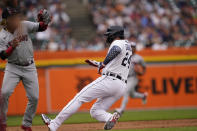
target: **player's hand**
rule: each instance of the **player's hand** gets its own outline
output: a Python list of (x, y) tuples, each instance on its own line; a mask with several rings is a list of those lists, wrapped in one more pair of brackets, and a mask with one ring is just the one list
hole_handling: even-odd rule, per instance
[(86, 61), (85, 59), (85, 62), (92, 66), (97, 67), (99, 66), (100, 62), (94, 61), (96, 60), (91, 60), (87, 59)]
[(10, 47), (11, 45), (14, 49), (15, 48), (19, 45), (20, 41), (21, 40), (17, 38), (19, 37), (15, 38), (10, 42), (9, 41)]
[(98, 74), (101, 74), (101, 70), (106, 66), (102, 63), (104, 62), (99, 62), (98, 69)]
[(98, 62), (94, 60), (87, 60), (89, 59), (85, 60), (85, 62), (92, 66), (97, 67), (98, 67), (98, 74), (101, 74), (101, 70), (106, 66), (101, 62)]
[(47, 25), (51, 22), (52, 18), (52, 17), (48, 10), (44, 9), (41, 9), (37, 15), (37, 21), (40, 22), (45, 22), (43, 23)]
[(143, 69), (142, 65), (138, 64), (135, 64), (134, 67), (134, 71), (139, 75), (143, 75), (145, 72), (144, 67)]

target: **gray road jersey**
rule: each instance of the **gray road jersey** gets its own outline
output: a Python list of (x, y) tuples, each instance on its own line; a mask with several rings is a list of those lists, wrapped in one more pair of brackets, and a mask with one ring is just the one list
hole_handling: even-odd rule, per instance
[(131, 58), (131, 64), (129, 73), (128, 77), (136, 77), (137, 75), (135, 71), (134, 70), (134, 66), (135, 64), (139, 64), (143, 66), (144, 67), (146, 67), (146, 64), (144, 60), (140, 55), (136, 54), (134, 54)]
[(14, 39), (15, 38), (20, 36), (22, 39), (18, 46), (16, 48), (13, 52), (8, 58), (8, 62), (12, 63), (25, 64), (32, 60), (33, 60), (33, 47), (31, 39), (29, 36), (29, 33), (37, 32), (39, 27), (39, 23), (32, 22), (26, 21), (22, 21), (21, 24), (21, 26), (12, 34), (4, 29), (1, 30), (0, 35), (0, 51), (5, 50), (8, 48), (8, 43)]

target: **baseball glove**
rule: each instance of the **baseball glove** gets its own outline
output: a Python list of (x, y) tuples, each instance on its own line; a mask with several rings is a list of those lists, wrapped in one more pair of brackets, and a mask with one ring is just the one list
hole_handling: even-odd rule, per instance
[(134, 71), (139, 75), (143, 75), (144, 74), (144, 70), (143, 66), (139, 64), (135, 64), (134, 67)]
[(37, 21), (40, 22), (44, 22), (45, 25), (47, 25), (51, 22), (52, 18), (51, 14), (45, 9), (41, 9), (38, 14), (37, 17)]

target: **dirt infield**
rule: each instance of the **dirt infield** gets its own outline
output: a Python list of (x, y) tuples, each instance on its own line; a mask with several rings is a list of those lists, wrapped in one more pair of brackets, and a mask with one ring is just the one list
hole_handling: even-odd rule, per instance
[[(176, 127), (194, 126), (197, 126), (197, 119), (184, 119), (180, 120), (163, 120), (145, 121), (139, 121), (123, 122), (119, 122), (114, 129), (129, 129), (146, 128), (159, 128)], [(58, 131), (89, 131), (102, 130), (103, 128), (103, 123), (87, 123), (83, 124), (66, 124), (62, 125)], [(47, 127), (45, 126), (33, 126), (33, 131), (48, 131)], [(20, 131), (22, 130), (18, 127), (10, 127), (9, 126), (8, 131)]]

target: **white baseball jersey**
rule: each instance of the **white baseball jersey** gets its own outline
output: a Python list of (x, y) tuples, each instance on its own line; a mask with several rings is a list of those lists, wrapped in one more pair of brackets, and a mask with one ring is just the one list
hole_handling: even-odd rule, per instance
[(8, 62), (13, 63), (22, 64), (27, 63), (32, 60), (33, 60), (33, 47), (32, 42), (28, 34), (30, 33), (37, 32), (39, 27), (39, 23), (31, 22), (27, 21), (23, 21), (22, 20), (21, 25), (13, 34), (9, 32), (4, 29), (1, 30), (0, 35), (0, 52), (7, 49), (8, 47), (8, 43), (14, 39), (15, 38), (20, 36), (22, 39), (22, 40), (16, 48), (8, 58)]
[[(51, 120), (50, 124), (48, 126), (51, 131), (55, 131), (60, 127), (62, 123), (75, 113), (80, 107), (83, 103), (93, 101), (91, 100), (97, 99), (97, 101), (95, 102), (90, 110), (90, 115), (97, 120), (102, 122), (106, 122), (113, 117), (113, 114), (112, 114), (106, 111), (122, 96), (123, 96), (126, 90), (126, 83), (121, 80), (117, 79), (114, 78), (116, 77), (112, 77), (105, 75), (101, 75), (99, 78), (94, 81), (83, 88), (62, 110), (56, 117), (55, 119)], [(113, 46), (117, 46), (121, 48), (121, 52), (111, 61), (107, 64), (102, 73), (104, 74), (108, 72), (109, 72), (120, 75), (122, 78), (126, 80), (129, 72), (130, 61), (132, 53), (131, 47), (130, 43), (126, 40), (115, 40), (111, 45), (109, 49), (110, 50)]]
[(142, 57), (141, 56), (137, 54), (133, 54), (131, 58), (131, 62), (130, 69), (127, 81), (127, 90), (123, 97), (121, 106), (119, 107), (121, 108), (115, 109), (119, 112), (123, 112), (124, 111), (129, 100), (129, 95), (132, 98), (139, 98), (143, 99), (144, 97), (144, 93), (137, 92), (136, 89), (137, 84), (138, 86), (138, 81), (139, 81), (136, 73), (134, 69), (135, 64), (139, 64), (143, 66), (144, 68), (146, 65)]
[(117, 56), (104, 67), (106, 68), (104, 68), (102, 73), (105, 74), (103, 73), (111, 72), (119, 75), (124, 79), (126, 80), (128, 76), (130, 66), (130, 62), (132, 53), (131, 45), (130, 45), (129, 41), (125, 40), (117, 40), (113, 41), (109, 49), (110, 52), (110, 50), (113, 46), (117, 46), (121, 48), (121, 50), (120, 54), (117, 55), (119, 56)]

